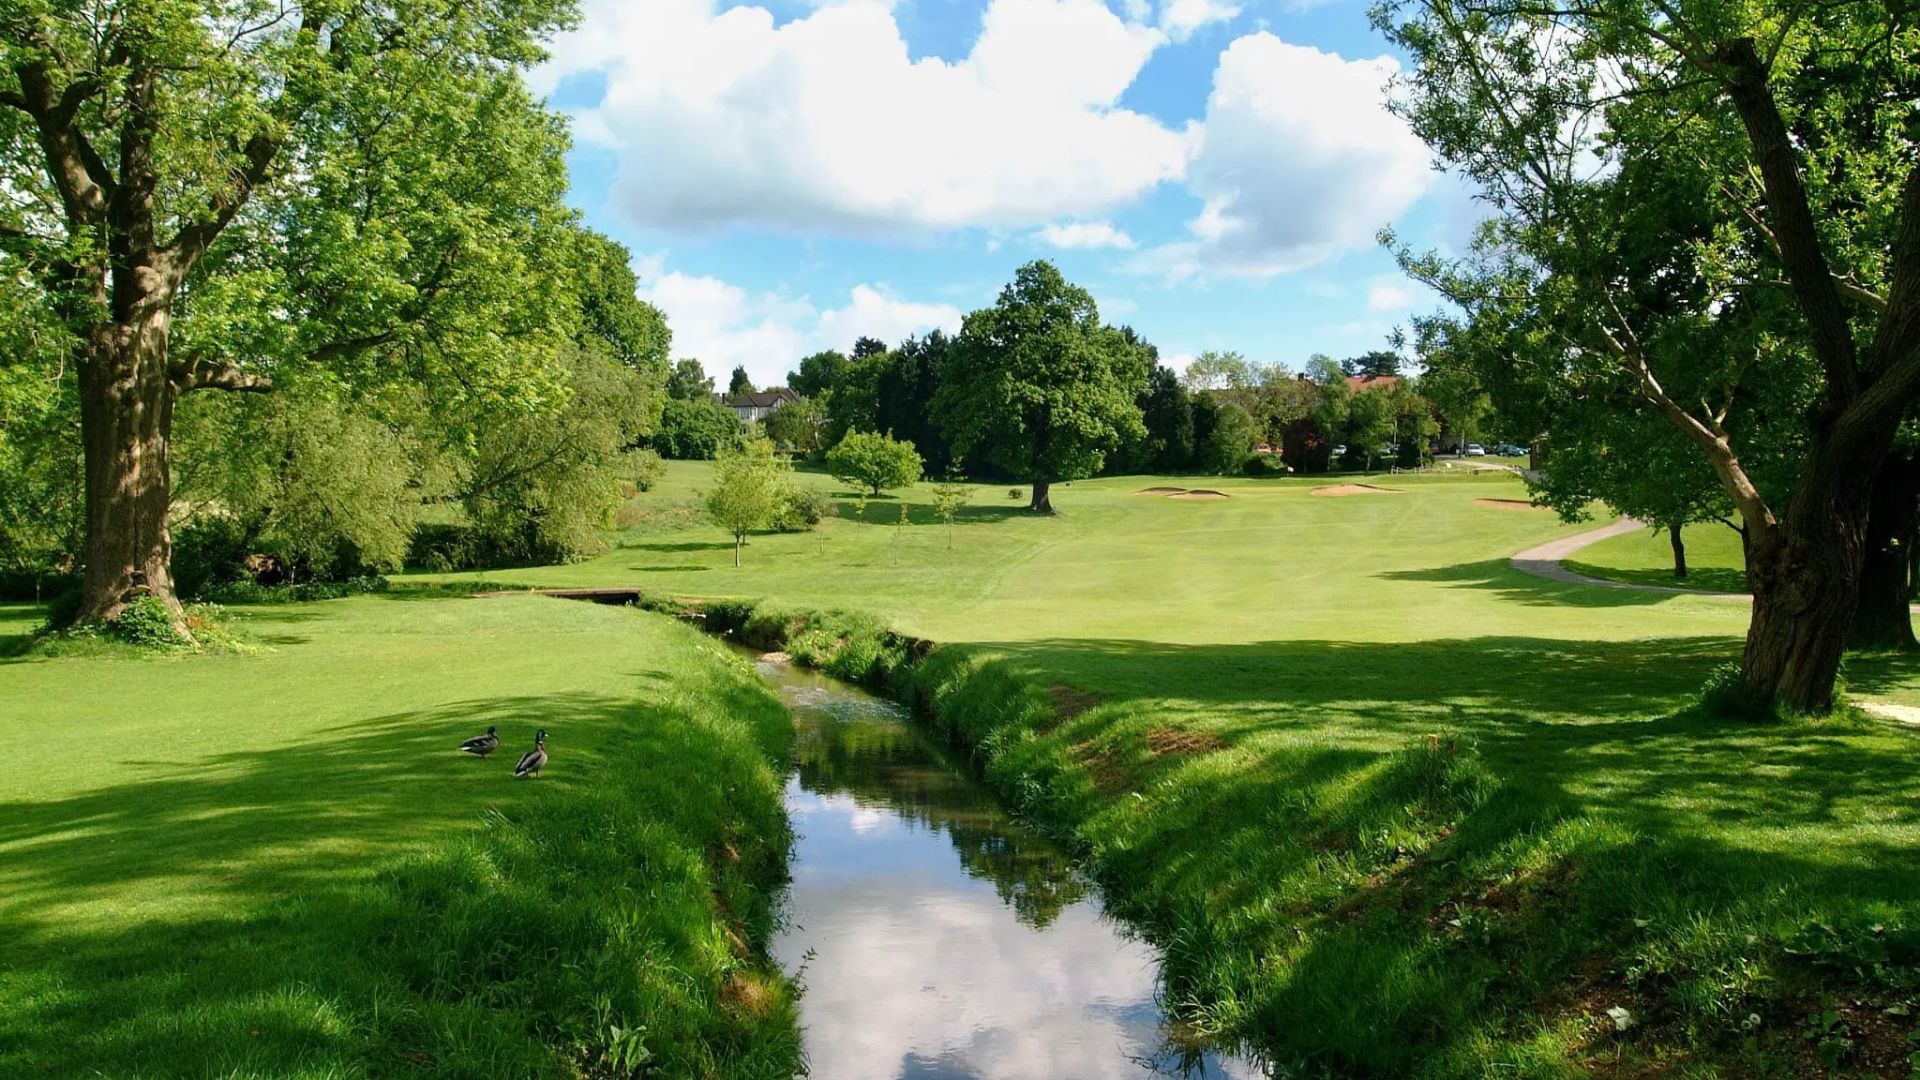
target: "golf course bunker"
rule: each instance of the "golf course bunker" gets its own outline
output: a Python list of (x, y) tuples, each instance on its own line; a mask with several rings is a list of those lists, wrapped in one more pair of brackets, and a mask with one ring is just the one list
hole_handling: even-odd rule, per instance
[(1366, 484), (1343, 484), (1315, 488), (1310, 491), (1311, 496), (1338, 497), (1402, 493), (1397, 489), (1389, 489)]
[(1172, 495), (1187, 490), (1179, 487), (1165, 486), (1155, 486), (1141, 489), (1135, 492), (1136, 495)]
[(1547, 510), (1551, 508), (1537, 505), (1528, 500), (1516, 499), (1505, 499), (1477, 498), (1473, 500), (1476, 505), (1490, 508), (1508, 510)]
[(1224, 500), (1230, 497), (1226, 494), (1219, 491), (1207, 489), (1193, 489), (1174, 493), (1165, 496), (1170, 499), (1187, 500)]

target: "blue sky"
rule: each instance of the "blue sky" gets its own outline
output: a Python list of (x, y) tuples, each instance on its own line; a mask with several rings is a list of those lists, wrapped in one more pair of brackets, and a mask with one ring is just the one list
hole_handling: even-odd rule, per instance
[(1432, 299), (1399, 275), (1372, 235), (1387, 224), (1420, 245), (1456, 246), (1476, 215), (1456, 184), (1428, 169), (1426, 149), (1384, 108), (1385, 83), (1398, 64), (1356, 0), (1315, 4), (1210, 0), (587, 0), (582, 26), (554, 42), (554, 59), (530, 76), (532, 87), (574, 117), (573, 200), (591, 224), (632, 249), (644, 296), (667, 311), (678, 356), (696, 356), (715, 374), (743, 363), (760, 383), (778, 381), (802, 354), (868, 334), (894, 341), (988, 303), (1023, 261), (1048, 257), (1095, 296), (1107, 321), (1135, 326), (1173, 363), (1206, 349), (1235, 349), (1255, 360), (1299, 365), (1315, 351), (1342, 357), (1370, 349)]

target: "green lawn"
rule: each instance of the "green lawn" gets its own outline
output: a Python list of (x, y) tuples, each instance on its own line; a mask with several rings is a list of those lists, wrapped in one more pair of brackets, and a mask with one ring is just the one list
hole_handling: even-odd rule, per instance
[[(1911, 810), (1920, 737), (1889, 724), (1850, 720), (1766, 728), (1708, 719), (1692, 706), (1711, 669), (1737, 657), (1745, 612), (1720, 600), (1555, 584), (1511, 571), (1507, 555), (1572, 529), (1544, 511), (1475, 502), (1525, 498), (1515, 478), (1373, 477), (1398, 493), (1325, 498), (1310, 480), (1111, 478), (1056, 490), (1057, 519), (1026, 518), (1003, 487), (985, 489), (948, 545), (921, 489), (808, 535), (756, 537), (737, 571), (723, 537), (692, 509), (704, 470), (682, 464), (641, 501), (649, 520), (606, 555), (578, 565), (488, 574), (498, 584), (630, 584), (666, 595), (762, 598), (773, 606), (858, 608), (946, 645), (918, 676), (1007, 796), (1083, 849), (1114, 903), (1169, 951), (1171, 988), (1203, 1025), (1246, 1037), (1282, 1061), (1373, 1075), (1563, 1075), (1601, 1070), (1617, 1058), (1654, 1072), (1797, 1074), (1821, 1048), (1873, 1073), (1905, 1068), (1907, 1020), (1885, 1020), (1881, 1008), (1912, 1011), (1920, 918), (1920, 827)], [(1851, 666), (1855, 692), (1900, 699), (1915, 694), (1915, 664), (1884, 656)], [(1849, 995), (1827, 1034), (1802, 1039), (1822, 990)], [(1156, 485), (1218, 489), (1226, 500), (1182, 501), (1135, 493)], [(1620, 1042), (1604, 1012), (1617, 1005), (1635, 1016), (1632, 1038)]]
[[(264, 652), (153, 658), (117, 655), (0, 661), (0, 709), (17, 762), (0, 780), (0, 921), (9, 947), (0, 985), (0, 1075), (214, 1076), (561, 1075), (617, 1043), (611, 1029), (647, 1027), (648, 1052), (695, 1075), (787, 1075), (795, 1043), (784, 989), (741, 944), (763, 944), (772, 922), (766, 894), (782, 880), (786, 837), (779, 797), (788, 731), (783, 708), (742, 668), (701, 635), (656, 615), (541, 598), (421, 600), (372, 597), (244, 610), (239, 626)], [(552, 763), (538, 781), (516, 781), (510, 773), (538, 727), (549, 728)], [(772, 987), (760, 1014), (731, 1016), (719, 1003), (742, 976)], [(452, 749), (493, 723), (506, 745), (484, 762)], [(36, 616), (15, 606), (0, 610), (0, 646)], [(707, 856), (731, 843), (740, 858), (709, 867)], [(628, 822), (610, 841), (606, 820)]]
[(1744, 557), (1739, 534), (1721, 523), (1704, 523), (1682, 528), (1690, 576), (1683, 581), (1674, 579), (1671, 545), (1667, 533), (1647, 530), (1609, 538), (1578, 553), (1566, 562), (1569, 568), (1595, 577), (1626, 582), (1740, 593), (1747, 591), (1744, 575)]

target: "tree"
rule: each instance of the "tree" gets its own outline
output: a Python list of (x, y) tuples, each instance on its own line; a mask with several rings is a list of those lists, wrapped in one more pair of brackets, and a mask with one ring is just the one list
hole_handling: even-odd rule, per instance
[(780, 447), (809, 458), (814, 457), (820, 450), (826, 419), (825, 411), (815, 399), (802, 397), (790, 401), (769, 413), (764, 422), (765, 433)]
[[(1826, 712), (1859, 592), (1873, 479), (1920, 392), (1920, 132), (1911, 123), (1911, 89), (1918, 79), (1912, 22), (1898, 6), (1699, 0), (1650, 6), (1430, 0), (1381, 6), (1376, 19), (1415, 60), (1400, 107), (1444, 162), (1476, 181), (1497, 212), (1467, 264), (1402, 253), (1403, 265), (1478, 318), (1561, 346), (1556, 361), (1569, 377), (1611, 395), (1674, 426), (1712, 467), (1747, 529), (1753, 611), (1741, 667), (1748, 696), (1803, 711)], [(1806, 370), (1805, 456), (1784, 496), (1769, 496), (1746, 468), (1742, 433), (1725, 421), (1751, 377), (1776, 380)]]
[(816, 397), (834, 388), (846, 372), (850, 362), (846, 356), (834, 350), (825, 350), (803, 358), (795, 371), (789, 372), (787, 378), (788, 386), (796, 393), (806, 397)]
[(1237, 404), (1230, 401), (1218, 404), (1213, 414), (1205, 440), (1196, 447), (1196, 465), (1203, 473), (1230, 474), (1240, 471), (1254, 451), (1258, 435), (1255, 423), (1250, 415)]
[(972, 489), (958, 473), (949, 471), (945, 478), (933, 488), (934, 508), (936, 516), (943, 522), (947, 536), (947, 547), (951, 551), (953, 538), (953, 524), (959, 512), (971, 498)]
[(731, 373), (728, 390), (728, 396), (733, 397), (755, 393), (756, 390), (745, 368), (741, 365), (735, 367)]
[(580, 297), (582, 338), (589, 336), (607, 345), (616, 361), (632, 369), (664, 380), (668, 372), (668, 359), (672, 336), (662, 312), (636, 297), (638, 281), (632, 269), (629, 251), (617, 241), (579, 228), (573, 271), (574, 286)]
[(151, 593), (178, 612), (171, 573), (170, 446), (176, 400), (197, 390), (268, 391), (275, 377), (305, 367), (349, 378), (434, 377), (449, 395), (536, 400), (557, 381), (550, 348), (501, 351), (500, 343), (550, 334), (545, 312), (568, 285), (557, 273), (566, 247), (564, 124), (526, 94), (517, 69), (540, 59), (539, 43), (571, 15), (561, 0), (514, 0), (475, 6), (404, 0), (377, 6), (292, 4), (266, 19), (254, 4), (103, 0), (80, 9), (14, 6), (0, 21), (0, 224), (0, 276), (29, 281), (77, 367), (86, 514), (80, 619), (112, 619), (131, 598)]
[(1189, 393), (1171, 369), (1156, 366), (1149, 377), (1147, 387), (1135, 402), (1141, 413), (1145, 435), (1137, 462), (1131, 463), (1137, 469), (1168, 473), (1178, 473), (1191, 467), (1195, 453), (1193, 404)]
[(741, 437), (741, 426), (736, 414), (731, 410), (708, 399), (692, 400), (670, 398), (664, 405), (658, 427), (651, 437), (650, 443), (663, 457), (680, 460), (709, 460)]
[(1402, 359), (1397, 352), (1382, 350), (1372, 350), (1357, 357), (1344, 361), (1340, 365), (1344, 373), (1350, 376), (1374, 378), (1397, 376), (1401, 373)]
[(882, 354), (888, 351), (884, 342), (872, 337), (862, 336), (857, 339), (852, 348), (852, 360), (858, 361)]
[(734, 566), (740, 566), (742, 548), (749, 532), (770, 528), (787, 496), (790, 468), (786, 460), (775, 453), (771, 442), (765, 439), (755, 439), (722, 451), (716, 459), (714, 474), (715, 487), (706, 495), (705, 506), (711, 520), (728, 531), (734, 541)]
[(666, 383), (667, 397), (672, 400), (692, 402), (710, 402), (714, 396), (714, 379), (706, 374), (698, 359), (684, 358), (674, 363)]
[(911, 444), (876, 433), (853, 432), (849, 434), (827, 453), (828, 472), (836, 479), (868, 489), (871, 495), (878, 496), (885, 490), (910, 486), (920, 479), (923, 467), (921, 459)]
[(1382, 389), (1367, 389), (1352, 395), (1348, 406), (1346, 421), (1342, 429), (1350, 460), (1357, 457), (1366, 471), (1371, 471), (1383, 447), (1393, 436), (1396, 424), (1395, 403), (1390, 393)]
[(970, 314), (945, 364), (941, 388), (935, 399), (935, 414), (958, 454), (980, 451), (995, 466), (1032, 485), (1031, 510), (1051, 514), (1051, 482), (1091, 476), (1101, 468), (1106, 451), (1144, 432), (1135, 399), (1144, 387), (1127, 379), (1137, 361), (1116, 333), (1101, 326), (1093, 299), (1085, 290), (1069, 284), (1052, 264), (1039, 261), (1023, 266), (992, 307)]

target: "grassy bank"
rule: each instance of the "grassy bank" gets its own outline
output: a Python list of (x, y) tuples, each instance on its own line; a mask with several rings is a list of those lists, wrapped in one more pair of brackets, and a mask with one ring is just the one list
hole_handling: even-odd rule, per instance
[[(0, 663), (0, 703), (12, 744), (33, 761), (0, 779), (0, 920), (10, 951), (0, 982), (0, 1074), (161, 1077), (571, 1076), (640, 1068), (671, 1076), (790, 1077), (799, 1052), (788, 986), (763, 958), (788, 839), (779, 797), (789, 729), (783, 709), (747, 670), (693, 631), (656, 616), (547, 599), (433, 600), (369, 597), (242, 611), (242, 626), (266, 651), (247, 656), (22, 658)], [(540, 780), (515, 782), (510, 771), (538, 726), (549, 729), (552, 762)], [(491, 760), (470, 759), (451, 748), (493, 723), (507, 742)], [(0, 636), (26, 627), (29, 611), (0, 610)]]
[(1744, 557), (1739, 535), (1721, 523), (1704, 523), (1684, 527), (1681, 532), (1689, 567), (1689, 576), (1683, 580), (1674, 579), (1671, 542), (1666, 533), (1647, 530), (1610, 538), (1579, 552), (1565, 564), (1571, 569), (1598, 578), (1634, 583), (1738, 593), (1746, 592)]
[[(1565, 529), (1551, 515), (1499, 501), (1524, 494), (1511, 480), (1392, 478), (1397, 494), (1326, 498), (1301, 481), (1210, 481), (1229, 499), (1184, 503), (1134, 493), (1159, 481), (1131, 478), (1078, 484), (1060, 493), (1061, 519), (981, 518), (959, 528), (951, 556), (935, 526), (834, 523), (826, 537), (758, 537), (741, 572), (711, 566), (699, 525), (641, 539), (601, 563), (521, 572), (553, 584), (620, 579), (664, 592), (766, 598), (728, 609), (738, 626), (798, 634), (813, 662), (852, 678), (880, 679), (936, 716), (1012, 803), (1081, 851), (1114, 905), (1166, 951), (1171, 993), (1203, 1027), (1246, 1038), (1297, 1073), (1348, 1075), (1908, 1075), (1920, 959), (1915, 732), (1865, 720), (1755, 727), (1705, 717), (1694, 705), (1712, 670), (1737, 656), (1744, 612), (1718, 601), (1558, 584), (1512, 572), (1505, 557)], [(1874, 656), (1848, 665), (1855, 695), (1920, 701), (1920, 670), (1908, 659)], [(924, 659), (873, 632), (887, 626), (943, 643)], [(819, 620), (794, 614), (826, 605), (868, 612)], [(922, 573), (945, 582), (931, 601), (912, 587)]]

